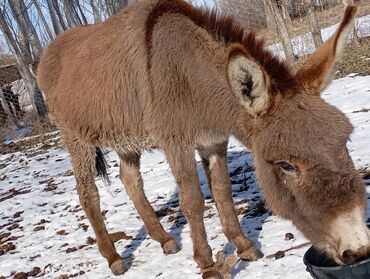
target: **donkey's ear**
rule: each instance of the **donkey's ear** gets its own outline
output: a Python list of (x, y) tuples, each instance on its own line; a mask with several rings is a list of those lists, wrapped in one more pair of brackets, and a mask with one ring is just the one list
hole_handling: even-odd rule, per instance
[(269, 88), (268, 83), (269, 79), (259, 65), (245, 55), (241, 53), (239, 54), (234, 54), (230, 56), (227, 70), (228, 80), (233, 93), (235, 94), (239, 101), (251, 115), (255, 117), (264, 113), (267, 109), (269, 97), (268, 88)]
[(324, 43), (306, 60), (301, 68), (297, 71), (296, 77), (310, 93), (319, 94), (330, 82), (332, 80), (335, 69), (335, 65), (339, 58), (345, 46), (354, 24), (357, 8), (354, 6), (348, 6), (345, 11), (345, 13), (341, 23), (336, 32), (331, 38)]

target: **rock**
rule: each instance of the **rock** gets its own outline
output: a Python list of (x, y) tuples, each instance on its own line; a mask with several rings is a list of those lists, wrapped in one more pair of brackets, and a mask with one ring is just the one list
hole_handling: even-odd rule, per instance
[(7, 252), (12, 251), (16, 249), (16, 246), (11, 242), (9, 242), (5, 244), (0, 246), (0, 251), (2, 255), (6, 253)]
[(70, 234), (64, 230), (61, 230), (56, 233), (59, 235), (60, 235), (64, 236)]
[(16, 273), (13, 278), (14, 279), (26, 279), (28, 278), (28, 274), (24, 272), (18, 272), (20, 273)]
[(30, 257), (30, 261), (32, 261), (36, 259), (37, 258), (41, 257), (41, 254), (36, 254), (38, 255), (32, 256)]
[(35, 277), (41, 272), (41, 268), (39, 267), (34, 267), (29, 273), (28, 271), (28, 276)]
[(92, 245), (96, 243), (96, 240), (93, 238), (89, 236), (87, 239), (87, 242), (85, 242), (89, 245)]
[(9, 227), (7, 228), (9, 232), (10, 231), (13, 230), (19, 227), (19, 224), (15, 223), (13, 224)]
[(41, 219), (37, 225), (46, 224), (46, 223), (50, 223), (51, 222), (44, 219)]
[(3, 239), (7, 238), (12, 234), (8, 233), (0, 233), (0, 241)]
[(275, 259), (277, 260), (281, 258), (285, 257), (285, 252), (283, 251), (279, 251), (275, 253)]
[(71, 253), (77, 251), (77, 248), (75, 247), (71, 247), (73, 248), (68, 248), (66, 251), (66, 253)]
[(38, 231), (45, 230), (45, 227), (43, 226), (38, 226), (34, 228), (34, 231)]
[(16, 212), (13, 216), (13, 218), (18, 218), (25, 212), (23, 211), (20, 211)]
[(294, 239), (294, 235), (291, 233), (286, 233), (285, 236), (284, 240), (285, 239), (287, 241)]

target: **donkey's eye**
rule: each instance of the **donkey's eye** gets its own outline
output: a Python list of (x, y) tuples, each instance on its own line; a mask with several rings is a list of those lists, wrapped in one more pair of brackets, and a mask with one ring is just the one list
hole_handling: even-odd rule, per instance
[(282, 169), (283, 171), (290, 172), (297, 172), (298, 170), (296, 166), (292, 165), (292, 164), (285, 161), (277, 161), (279, 162), (275, 162), (275, 165)]

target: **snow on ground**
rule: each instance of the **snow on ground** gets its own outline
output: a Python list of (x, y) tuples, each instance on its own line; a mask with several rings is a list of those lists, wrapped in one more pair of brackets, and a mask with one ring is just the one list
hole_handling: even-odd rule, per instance
[[(40, 278), (113, 278), (105, 261), (98, 252), (97, 247), (93, 242), (94, 234), (79, 205), (69, 158), (66, 151), (60, 148), (56, 135), (42, 144), (24, 151), (0, 156), (0, 277), (13, 278), (16, 272), (30, 272), (39, 273)], [(149, 238), (144, 227), (118, 178), (118, 158), (114, 153), (109, 153), (110, 175), (113, 184), (108, 186), (97, 180), (107, 226), (110, 232), (123, 231), (133, 239), (121, 239), (115, 246), (131, 269), (121, 278), (160, 278), (183, 279), (200, 278), (199, 270), (192, 258), (192, 250), (188, 226), (179, 210), (175, 183), (163, 156), (159, 151), (142, 156), (142, 170), (146, 192), (150, 201), (161, 217), (161, 221), (165, 228), (173, 233), (183, 249), (175, 255), (163, 255), (160, 245)], [(262, 198), (255, 180), (252, 158), (235, 140), (231, 140), (228, 156), (230, 174), (233, 185), (233, 194), (243, 231), (253, 239), (266, 255), (300, 244), (306, 241), (303, 237), (290, 223), (266, 212), (261, 203)], [(337, 106), (347, 114), (356, 128), (348, 146), (357, 168), (368, 168), (370, 163), (370, 76), (360, 77), (353, 75), (336, 81), (323, 93), (323, 97), (329, 102)], [(308, 279), (310, 275), (306, 272), (302, 259), (307, 247), (288, 252), (284, 258), (278, 260), (264, 259), (252, 263), (239, 261), (232, 271), (233, 278)], [(209, 194), (203, 170), (199, 164), (200, 179), (205, 195), (206, 206), (205, 219), (209, 242), (214, 252), (223, 250), (228, 254), (236, 252), (222, 233), (217, 212)], [(295, 239), (288, 241), (284, 240), (284, 235), (289, 232), (295, 234)]]
[[(291, 42), (294, 54), (297, 56), (301, 56), (315, 52), (315, 46), (313, 36), (311, 32), (310, 32), (291, 38)], [(357, 38), (364, 38), (370, 36), (370, 15), (357, 18), (354, 25), (357, 33)], [(332, 25), (325, 28), (321, 29), (321, 37), (324, 42), (330, 38), (336, 31), (339, 25), (339, 23)], [(275, 54), (285, 60), (285, 54), (282, 43), (278, 43), (267, 47)], [(348, 39), (351, 40), (351, 38)]]

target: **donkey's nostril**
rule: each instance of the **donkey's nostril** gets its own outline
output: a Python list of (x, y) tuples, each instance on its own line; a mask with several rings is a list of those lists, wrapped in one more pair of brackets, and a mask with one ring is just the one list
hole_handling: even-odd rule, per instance
[(355, 254), (353, 251), (349, 250), (345, 250), (342, 254), (342, 259), (345, 264), (351, 264), (356, 262)]

